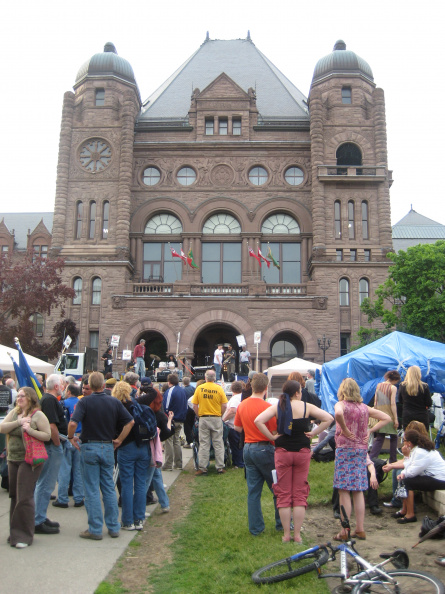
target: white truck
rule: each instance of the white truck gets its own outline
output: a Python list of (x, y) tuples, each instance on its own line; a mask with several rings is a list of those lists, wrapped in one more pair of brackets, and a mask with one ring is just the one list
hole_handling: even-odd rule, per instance
[(84, 374), (98, 370), (98, 351), (90, 347), (86, 347), (84, 352), (63, 353), (56, 364), (54, 373), (67, 376), (72, 375), (76, 380), (80, 380)]

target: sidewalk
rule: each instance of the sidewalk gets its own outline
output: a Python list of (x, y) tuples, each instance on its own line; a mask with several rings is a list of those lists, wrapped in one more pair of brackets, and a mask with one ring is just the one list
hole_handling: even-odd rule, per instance
[[(9, 497), (7, 491), (0, 489), (0, 561), (2, 569), (0, 576), (0, 592), (9, 593), (20, 591), (31, 592), (35, 594), (93, 594), (98, 586), (106, 577), (137, 532), (121, 531), (119, 538), (110, 539), (104, 526), (104, 537), (102, 541), (90, 541), (79, 538), (79, 533), (88, 527), (85, 508), (74, 508), (72, 498), (70, 500), (70, 508), (64, 509), (52, 507), (51, 502), (48, 511), (48, 517), (52, 520), (60, 522), (61, 528), (60, 534), (52, 535), (35, 535), (33, 545), (26, 549), (19, 550), (11, 547), (5, 542), (9, 532)], [(169, 489), (179, 475), (181, 471), (166, 471), (162, 473), (164, 482)], [(183, 449), (183, 462), (184, 468), (192, 456), (192, 449)], [(146, 507), (151, 514), (159, 506), (157, 504)], [(150, 530), (150, 517), (144, 525), (144, 530)]]

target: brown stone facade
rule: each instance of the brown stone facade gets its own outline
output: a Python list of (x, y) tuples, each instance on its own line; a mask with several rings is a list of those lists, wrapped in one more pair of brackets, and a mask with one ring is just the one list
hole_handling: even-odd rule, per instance
[[(257, 357), (252, 334), (261, 330), (262, 339), (258, 352), (260, 370), (271, 365), (273, 346), (280, 340), (295, 346), (298, 356), (320, 363), (324, 359), (316, 341), (324, 335), (331, 340), (327, 361), (341, 355), (341, 337), (352, 342), (363, 320), (360, 311), (360, 280), (367, 280), (370, 297), (387, 276), (386, 254), (391, 248), (389, 189), (392, 175), (387, 168), (384, 92), (364, 77), (335, 74), (312, 85), (308, 103), (310, 115), (307, 125), (260, 126), (255, 91), (242, 88), (223, 73), (205, 88), (192, 91), (187, 126), (139, 124), (140, 101), (137, 87), (112, 75), (87, 77), (70, 93), (65, 94), (61, 129), (52, 252), (66, 258), (65, 281), (71, 285), (81, 278), (80, 303), (69, 305), (67, 313), (80, 328), (78, 348), (89, 346), (94, 333), (101, 353), (105, 348), (105, 340), (113, 334), (120, 334), (119, 357), (125, 348), (133, 349), (141, 337), (147, 338), (147, 351), (155, 341), (163, 341), (165, 353), (182, 353), (188, 363), (203, 365), (204, 350), (211, 356), (218, 340), (235, 343), (236, 335), (244, 334), (250, 352)], [(300, 282), (264, 282), (265, 263), (261, 268), (247, 250), (268, 242), (283, 245), (290, 241), (300, 244)], [(144, 245), (151, 242), (181, 244), (186, 255), (191, 248), (199, 270), (177, 264), (182, 271), (179, 279), (148, 278), (144, 268)], [(203, 244), (207, 242), (241, 244), (240, 283), (207, 282), (202, 278)], [(301, 232), (291, 236), (285, 232), (269, 235), (262, 231), (263, 222), (276, 213), (288, 215), (297, 221)], [(364, 159), (360, 168), (352, 166), (341, 172), (337, 169), (337, 149), (346, 142), (358, 146)], [(167, 213), (179, 219), (183, 230), (177, 234), (146, 232), (147, 222), (156, 215)], [(210, 217), (220, 214), (231, 215), (239, 224), (240, 232), (205, 234), (204, 227)], [(290, 185), (284, 175), (291, 166), (304, 172), (300, 185)], [(257, 186), (248, 175), (257, 166), (267, 171), (267, 181)], [(189, 167), (196, 177), (192, 184), (183, 186), (178, 180), (178, 171)], [(144, 173), (149, 167), (159, 171), (159, 178), (153, 186), (144, 182)], [(340, 305), (340, 279), (348, 280), (347, 304)], [(93, 281), (101, 278), (100, 303), (93, 303)], [(352, 104), (342, 104), (342, 90), (346, 86), (352, 88)], [(104, 105), (95, 105), (96, 89), (105, 89)], [(122, 372), (125, 363), (118, 360), (114, 368)], [(92, 153), (92, 166), (83, 155)], [(213, 135), (206, 134), (206, 126), (213, 127)], [(227, 126), (227, 134), (220, 133), (220, 126)], [(363, 223), (363, 202), (368, 210)]]

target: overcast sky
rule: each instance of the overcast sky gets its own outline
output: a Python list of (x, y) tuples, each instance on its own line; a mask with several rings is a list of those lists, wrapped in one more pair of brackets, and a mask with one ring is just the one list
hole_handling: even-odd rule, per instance
[(389, 168), (393, 170), (394, 183), (391, 190), (392, 224), (397, 223), (412, 207), (418, 212), (445, 225), (445, 205), (441, 180), (445, 162), (444, 86), (445, 10), (443, 1), (398, 0), (348, 1), (317, 0), (311, 3), (294, 0), (255, 1), (233, 0), (218, 2), (197, 0), (183, 1), (91, 0), (84, 2), (22, 0), (14, 3), (5, 0), (0, 9), (0, 46), (2, 58), (0, 193), (2, 212), (53, 211), (62, 101), (64, 92), (71, 90), (79, 67), (94, 54), (102, 51), (107, 40), (113, 42), (119, 54), (131, 63), (143, 100), (164, 81), (202, 44), (208, 30), (211, 39), (246, 38), (248, 29), (255, 44), (307, 97), (314, 68), (318, 60), (332, 51), (335, 41), (340, 38), (372, 67), (375, 83), (385, 91), (387, 116)]

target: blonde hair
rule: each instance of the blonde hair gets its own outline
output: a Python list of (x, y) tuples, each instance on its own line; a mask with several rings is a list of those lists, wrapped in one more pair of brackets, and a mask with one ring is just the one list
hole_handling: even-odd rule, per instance
[(117, 399), (122, 402), (126, 402), (131, 401), (131, 393), (132, 389), (130, 385), (125, 380), (117, 382), (112, 391), (111, 395)]
[[(28, 416), (35, 410), (40, 410), (40, 405), (38, 396), (36, 392), (33, 388), (28, 387), (19, 388), (18, 393), (23, 392), (25, 395), (28, 402), (27, 409), (23, 411), (24, 416)], [(17, 399), (16, 402), (15, 410), (18, 414), (22, 413), (22, 409), (18, 406)]]
[(424, 423), (417, 421), (414, 420), (409, 423), (406, 427), (405, 432), (413, 430), (429, 438), (429, 435), (424, 424)]
[(424, 390), (424, 385), (421, 381), (421, 371), (419, 367), (414, 365), (408, 368), (405, 379), (402, 383), (406, 388), (407, 394), (411, 396), (416, 396), (420, 390), (422, 393)]
[(342, 382), (338, 390), (337, 395), (339, 401), (343, 400), (348, 401), (361, 403), (363, 400), (360, 394), (360, 389), (357, 383), (354, 379), (350, 378), (345, 378)]

